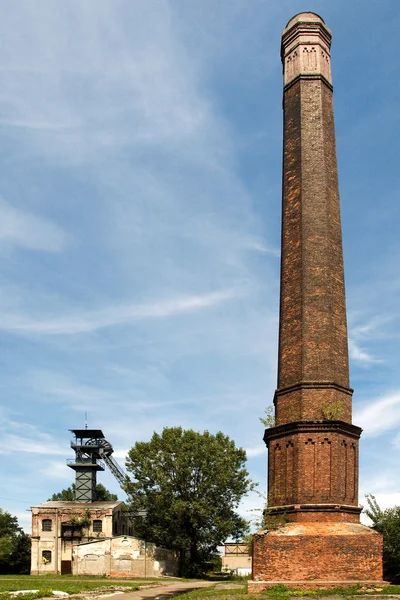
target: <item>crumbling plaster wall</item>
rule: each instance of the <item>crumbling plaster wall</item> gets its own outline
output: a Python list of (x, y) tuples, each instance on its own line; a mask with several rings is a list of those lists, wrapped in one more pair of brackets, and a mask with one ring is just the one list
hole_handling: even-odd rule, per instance
[(241, 555), (235, 556), (230, 555), (222, 557), (222, 570), (228, 570), (233, 571), (246, 569), (249, 572), (251, 572), (252, 564), (252, 560), (251, 556)]
[(103, 540), (86, 543), (75, 546), (73, 550), (73, 575), (106, 575), (114, 577), (130, 577), (134, 576), (145, 577), (157, 577), (165, 575), (178, 575), (178, 557), (174, 552), (157, 547), (153, 544), (130, 536), (121, 536)]

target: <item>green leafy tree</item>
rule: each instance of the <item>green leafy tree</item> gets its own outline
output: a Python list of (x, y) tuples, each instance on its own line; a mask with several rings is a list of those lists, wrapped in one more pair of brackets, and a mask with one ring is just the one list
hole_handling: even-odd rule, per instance
[(18, 523), (17, 517), (13, 516), (9, 513), (0, 509), (0, 574), (29, 573), (30, 569), (30, 561), (31, 543), (30, 536), (24, 532)]
[[(212, 558), (218, 546), (230, 536), (240, 539), (247, 530), (249, 524), (235, 512), (242, 497), (254, 487), (245, 468), (246, 454), (244, 450), (235, 446), (234, 442), (220, 432), (214, 435), (207, 432), (201, 433), (179, 427), (164, 428), (161, 435), (154, 433), (149, 442), (137, 442), (128, 454), (127, 469), (132, 475), (132, 481), (127, 483), (126, 488), (133, 509), (141, 509), (145, 516), (136, 518), (135, 529), (137, 535), (164, 547), (179, 550), (181, 559), (181, 573), (192, 575), (202, 572), (207, 561)], [(189, 565), (184, 566), (184, 557), (188, 553), (190, 557)]]
[(396, 506), (383, 510), (379, 506), (374, 496), (370, 494), (366, 495), (368, 506), (364, 511), (373, 523), (373, 528), (383, 535), (384, 544), (383, 545), (383, 573), (385, 578), (396, 583), (400, 581), (400, 506)]
[[(75, 501), (75, 484), (73, 483), (70, 487), (64, 489), (60, 492), (53, 494), (49, 500), (52, 501)], [(106, 489), (104, 485), (98, 483), (96, 486), (96, 495), (98, 501), (107, 501), (114, 502), (118, 500), (117, 495), (110, 492)]]
[(98, 501), (108, 501), (113, 502), (118, 501), (118, 497), (116, 494), (112, 493), (107, 489), (106, 490), (105, 486), (100, 483), (99, 482), (96, 486), (96, 496)]

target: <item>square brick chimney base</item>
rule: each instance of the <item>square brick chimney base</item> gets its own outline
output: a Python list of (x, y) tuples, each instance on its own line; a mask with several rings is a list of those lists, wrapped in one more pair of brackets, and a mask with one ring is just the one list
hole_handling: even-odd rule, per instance
[(388, 585), (382, 579), (382, 555), (383, 539), (380, 534), (359, 523), (337, 522), (310, 522), (298, 523), (287, 524), (276, 530), (259, 530), (253, 537), (253, 566), (252, 579), (248, 584), (248, 593), (257, 593), (280, 583), (289, 587), (309, 589), (347, 587), (358, 584), (367, 585)]

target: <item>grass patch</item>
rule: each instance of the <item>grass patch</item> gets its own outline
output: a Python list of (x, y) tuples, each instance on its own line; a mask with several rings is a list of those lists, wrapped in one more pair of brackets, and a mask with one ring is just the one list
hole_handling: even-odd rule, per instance
[[(26, 600), (34, 600), (37, 598), (42, 598), (48, 596), (52, 596), (52, 590), (50, 589), (45, 589), (45, 588), (35, 593), (29, 593), (21, 595), (20, 597), (25, 599)], [(17, 596), (13, 596), (9, 593), (5, 592), (1, 592), (3, 593), (0, 593), (0, 600), (9, 600), (14, 599), (19, 597)]]
[[(368, 588), (357, 585), (343, 588), (343, 587), (312, 590), (299, 590), (288, 588), (282, 584), (279, 584), (267, 590), (261, 592), (262, 596), (279, 600), (289, 600), (294, 597), (313, 597), (317, 598), (333, 596), (341, 596), (345, 598), (353, 597), (359, 595), (387, 595), (400, 594), (400, 586), (394, 586), (378, 587), (378, 591), (372, 586)], [(256, 599), (256, 596), (251, 597)], [(251, 596), (248, 596), (249, 600)]]
[(359, 595), (384, 595), (400, 594), (400, 586), (387, 586), (383, 588), (378, 588), (380, 592), (372, 588), (367, 588), (356, 585), (351, 587), (313, 590), (307, 590), (291, 589), (282, 584), (279, 584), (258, 594), (247, 595), (247, 585), (244, 585), (233, 589), (219, 587), (221, 584), (184, 593), (179, 596), (181, 600), (233, 600), (232, 596), (237, 600), (275, 600), (292, 600), (295, 598), (313, 598), (318, 599), (322, 597), (339, 596), (346, 599)]
[(292, 589), (287, 587), (283, 584), (278, 584), (260, 593), (265, 597), (266, 596), (270, 598), (277, 598), (281, 600), (285, 599), (289, 599), (293, 597), (316, 597), (337, 595), (346, 597), (355, 595), (360, 592), (360, 586), (354, 586), (343, 588), (339, 588), (341, 587), (330, 589), (331, 588), (314, 590), (300, 589)]
[(230, 589), (224, 588), (219, 589), (219, 584), (214, 585), (209, 587), (196, 589), (191, 591), (185, 592), (180, 594), (178, 598), (183, 598), (186, 600), (202, 600), (208, 598), (217, 598), (220, 600), (225, 597), (227, 598), (233, 596), (244, 596), (247, 598), (251, 598), (247, 594), (247, 587), (248, 586), (244, 585), (239, 588), (234, 588)]
[[(10, 575), (8, 576), (0, 576), (0, 600), (9, 600), (12, 598), (16, 598), (20, 600), (34, 600), (41, 597), (52, 596), (52, 591), (57, 590), (65, 592), (71, 595), (83, 592), (90, 592), (98, 590), (100, 594), (114, 588), (123, 588), (127, 591), (139, 590), (141, 586), (150, 583), (173, 581), (177, 579), (163, 578), (145, 578), (119, 579), (90, 576), (73, 576), (69, 575), (65, 576), (49, 575), (40, 576), (20, 575)], [(16, 596), (11, 596), (9, 592), (11, 592), (30, 589), (38, 590), (38, 592)]]
[(214, 597), (219, 598), (227, 596), (234, 596), (247, 595), (247, 591), (246, 587), (241, 588), (227, 589), (218, 589), (212, 588), (205, 588), (188, 592), (184, 594), (185, 598), (189, 597), (194, 600), (196, 597), (203, 598), (212, 598)]
[[(97, 589), (108, 588), (114, 586), (125, 586), (130, 589), (139, 589), (140, 584), (129, 581), (120, 581), (104, 580), (92, 581), (64, 579), (64, 580), (36, 579), (20, 581), (10, 580), (2, 580), (0, 577), (0, 595), (2, 593), (27, 589), (47, 590), (57, 590), (66, 592), (70, 594), (74, 594), (85, 591), (92, 591)], [(23, 597), (28, 598), (25, 594)]]
[[(186, 600), (204, 600), (210, 598), (215, 598), (219, 600), (223, 600), (225, 598), (227, 600), (233, 596), (247, 598), (253, 598), (247, 594), (247, 587), (248, 586), (244, 585), (239, 588), (223, 588), (219, 589), (219, 584), (214, 585), (206, 588), (202, 588), (182, 593), (179, 596), (180, 599), (183, 598)], [(258, 594), (258, 600), (261, 600)]]

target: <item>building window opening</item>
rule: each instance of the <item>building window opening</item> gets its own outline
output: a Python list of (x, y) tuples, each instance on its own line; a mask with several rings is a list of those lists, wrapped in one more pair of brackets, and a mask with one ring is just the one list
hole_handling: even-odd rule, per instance
[(52, 531), (52, 520), (50, 519), (43, 519), (42, 522), (42, 531)]
[(102, 532), (102, 520), (93, 520), (93, 532)]
[(52, 555), (51, 551), (49, 550), (43, 550), (42, 553), (42, 560), (43, 564), (47, 564), (51, 563)]

